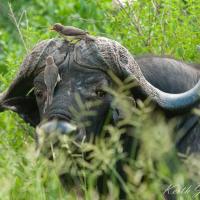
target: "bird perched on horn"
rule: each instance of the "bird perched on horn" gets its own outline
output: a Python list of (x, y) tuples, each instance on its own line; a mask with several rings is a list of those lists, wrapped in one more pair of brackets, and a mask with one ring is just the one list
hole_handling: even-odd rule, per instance
[(61, 80), (59, 73), (59, 71), (57, 65), (56, 65), (52, 56), (48, 56), (46, 60), (46, 66), (44, 70), (44, 81), (46, 86), (47, 92), (47, 97), (45, 105), (45, 107), (44, 111), (48, 106), (52, 104), (53, 98), (54, 90), (58, 82), (62, 81)]
[(89, 32), (86, 31), (72, 26), (65, 26), (59, 23), (55, 23), (57, 24), (54, 24), (50, 30), (57, 32), (68, 41), (78, 40), (85, 39), (87, 41), (94, 41), (95, 39), (94, 37), (89, 35)]

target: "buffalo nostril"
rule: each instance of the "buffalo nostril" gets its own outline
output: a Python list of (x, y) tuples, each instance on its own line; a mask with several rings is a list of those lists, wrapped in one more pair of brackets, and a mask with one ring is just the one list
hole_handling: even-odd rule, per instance
[(38, 127), (36, 131), (39, 130), (40, 130), (45, 133), (48, 134), (55, 133), (64, 134), (68, 134), (76, 131), (77, 129), (78, 128), (74, 125), (70, 123), (63, 121), (52, 120), (52, 121), (47, 122), (44, 124)]
[(57, 143), (58, 143), (60, 135), (70, 134), (75, 132), (77, 131), (77, 127), (74, 125), (70, 123), (63, 121), (52, 120), (52, 121), (47, 122), (37, 127), (36, 130), (37, 147), (38, 153), (40, 152), (41, 148), (49, 148), (49, 145), (53, 145)]

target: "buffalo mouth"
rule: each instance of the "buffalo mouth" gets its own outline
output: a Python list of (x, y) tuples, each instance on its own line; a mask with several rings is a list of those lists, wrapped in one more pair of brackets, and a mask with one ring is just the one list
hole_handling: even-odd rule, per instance
[(37, 155), (41, 154), (39, 153), (44, 153), (51, 152), (52, 150), (52, 148), (59, 147), (61, 146), (62, 142), (62, 140), (66, 140), (63, 138), (68, 137), (73, 137), (74, 141), (81, 142), (85, 140), (85, 136), (86, 136), (84, 128), (79, 128), (78, 126), (71, 122), (60, 120), (55, 119), (48, 121), (37, 126), (36, 129), (36, 147)]
[(48, 135), (52, 134), (50, 133), (68, 134), (72, 133), (76, 131), (77, 131), (77, 126), (73, 124), (66, 121), (56, 120), (53, 120), (49, 121), (37, 127), (37, 130), (36, 130), (39, 135), (42, 131), (43, 132)]

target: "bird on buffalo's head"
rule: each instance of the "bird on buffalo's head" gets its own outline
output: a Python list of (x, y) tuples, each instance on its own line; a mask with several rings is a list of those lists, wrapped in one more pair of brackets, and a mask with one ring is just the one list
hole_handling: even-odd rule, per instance
[(58, 68), (54, 62), (54, 60), (52, 56), (48, 56), (46, 60), (46, 65), (44, 69), (44, 82), (46, 86), (47, 90), (47, 97), (45, 105), (45, 108), (51, 105), (53, 100), (53, 96), (54, 90), (57, 84), (58, 83), (59, 83), (61, 79), (59, 73)]
[(95, 39), (94, 37), (89, 35), (89, 32), (86, 31), (72, 26), (65, 26), (59, 23), (55, 23), (57, 24), (54, 24), (50, 30), (57, 32), (63, 37), (66, 38), (67, 41), (71, 39), (71, 40), (74, 39), (85, 39), (87, 41), (94, 41)]

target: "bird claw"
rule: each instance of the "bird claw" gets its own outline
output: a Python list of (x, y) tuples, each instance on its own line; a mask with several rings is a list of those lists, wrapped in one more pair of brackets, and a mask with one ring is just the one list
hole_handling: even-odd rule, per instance
[(62, 80), (60, 74), (58, 74), (57, 80), (57, 84), (58, 83)]

